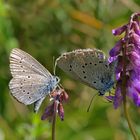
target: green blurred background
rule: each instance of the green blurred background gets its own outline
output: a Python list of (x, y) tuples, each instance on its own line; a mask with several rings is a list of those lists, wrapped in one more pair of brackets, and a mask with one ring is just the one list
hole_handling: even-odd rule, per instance
[[(0, 140), (51, 140), (51, 124), (47, 121), (41, 121), (40, 118), (45, 108), (49, 103), (49, 98), (44, 101), (38, 114), (34, 114), (32, 106), (26, 106), (17, 102), (16, 100), (11, 97), (8, 87), (9, 80), (12, 78), (9, 69), (9, 54), (12, 48), (18, 47), (29, 53), (41, 63), (53, 74), (53, 57), (57, 58), (61, 53), (80, 48), (93, 48), (95, 47), (103, 50), (108, 54), (109, 49), (113, 47), (118, 38), (113, 37), (111, 30), (123, 24), (128, 22), (129, 18), (132, 13), (140, 10), (140, 0), (4, 0), (0, 0)], [(86, 112), (90, 99), (97, 91), (94, 90), (75, 81), (66, 75), (64, 72), (57, 68), (56, 73), (61, 79), (62, 84), (69, 95), (69, 101), (64, 105), (65, 111), (65, 119), (62, 123), (59, 118), (57, 118), (56, 131), (56, 139), (59, 140), (132, 140), (132, 138), (126, 122), (123, 116), (122, 110), (121, 108), (114, 110), (112, 103), (107, 102), (101, 97), (96, 97), (91, 107), (90, 112)], [(131, 108), (130, 113), (137, 131), (140, 137), (140, 109), (131, 104)]]

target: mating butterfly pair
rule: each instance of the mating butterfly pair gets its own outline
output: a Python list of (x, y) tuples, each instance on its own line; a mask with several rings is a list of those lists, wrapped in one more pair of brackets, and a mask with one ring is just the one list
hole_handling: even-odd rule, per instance
[[(34, 103), (34, 111), (37, 112), (46, 96), (52, 92), (54, 90), (59, 87), (59, 83), (60, 79), (56, 76), (54, 76), (43, 66), (35, 59), (32, 56), (25, 52), (21, 50), (16, 48), (17, 49), (13, 49), (10, 55), (10, 67), (11, 73), (13, 77), (9, 84), (9, 87), (12, 94), (18, 101), (26, 105), (28, 105)], [(102, 51), (95, 49), (80, 49), (74, 51), (62, 54), (59, 58), (56, 59), (56, 65), (72, 77), (93, 88), (97, 90), (98, 90), (100, 95), (104, 95), (106, 91), (110, 91), (109, 90), (114, 84), (115, 79), (114, 78), (114, 63), (113, 65), (109, 65), (107, 59)]]

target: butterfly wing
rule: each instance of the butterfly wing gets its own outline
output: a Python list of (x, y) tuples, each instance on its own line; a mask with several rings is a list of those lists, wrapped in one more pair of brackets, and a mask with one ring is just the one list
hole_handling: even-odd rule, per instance
[(35, 74), (29, 74), (31, 75), (26, 75), (16, 76), (13, 78), (12, 79), (9, 84), (9, 87), (12, 94), (18, 101), (26, 105), (32, 104), (33, 103), (43, 97), (50, 93), (50, 87), (48, 79), (45, 78), (45, 77)]
[(40, 63), (31, 56), (25, 52), (19, 49), (13, 49), (10, 55), (10, 69), (13, 77), (9, 84), (9, 87), (12, 94), (18, 101), (27, 105), (31, 104), (44, 97), (51, 92), (51, 91), (56, 85), (54, 84), (52, 85), (53, 76), (50, 74), (48, 70), (43, 67)]
[(27, 53), (17, 48), (16, 48), (14, 49), (13, 49), (10, 55), (10, 67), (11, 73), (13, 77), (18, 75), (31, 74), (37, 74), (47, 77), (51, 77), (51, 75), (49, 71), (37, 61), (37, 60)]
[(109, 66), (106, 58), (103, 52), (99, 50), (95, 49), (79, 49), (81, 50), (76, 50), (69, 53), (65, 53), (65, 54), (60, 56), (56, 61), (56, 62), (58, 66), (59, 67), (74, 78), (78, 79), (83, 83), (87, 85), (100, 91), (100, 90), (109, 88), (108, 82), (112, 81), (112, 71), (110, 71), (110, 66)]
[(42, 98), (38, 100), (35, 102), (34, 103), (34, 112), (37, 113), (42, 103), (45, 98), (46, 97), (42, 97)]
[(70, 52), (62, 54), (58, 59), (57, 57), (55, 64), (56, 62), (55, 66), (56, 65), (61, 68), (61, 69), (72, 77), (77, 80), (81, 80), (79, 78), (73, 70), (72, 66), (74, 61), (75, 55), (75, 53), (73, 52)]

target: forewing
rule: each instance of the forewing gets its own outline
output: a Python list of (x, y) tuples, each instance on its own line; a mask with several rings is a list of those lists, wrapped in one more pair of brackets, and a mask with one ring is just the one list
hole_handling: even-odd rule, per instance
[(98, 90), (100, 90), (105, 89), (107, 84), (111, 81), (112, 75), (110, 68), (104, 54), (100, 51), (99, 50), (95, 50), (93, 51), (86, 51), (78, 53), (76, 55), (73, 66), (73, 70), (81, 79), (81, 81), (89, 86)]
[(65, 53), (61, 55), (61, 56), (56, 59), (56, 66), (58, 66), (60, 68), (69, 75), (75, 79), (79, 80), (79, 78), (75, 73), (72, 68), (73, 62), (74, 62), (75, 54), (74, 52), (67, 52), (69, 53)]
[(13, 49), (10, 55), (10, 69), (13, 77), (18, 75), (31, 74), (37, 74), (47, 77), (51, 77), (51, 76), (50, 72), (35, 59), (32, 56), (25, 52), (17, 48)]
[(77, 79), (78, 79), (83, 83), (89, 86), (98, 90), (103, 89), (105, 85), (105, 82), (107, 82), (110, 80), (111, 80), (112, 73), (110, 72), (110, 68), (108, 64), (107, 60), (103, 52), (99, 50), (95, 49), (79, 49), (81, 50), (76, 50), (65, 54), (60, 56), (56, 61), (58, 66), (59, 67), (74, 78)]

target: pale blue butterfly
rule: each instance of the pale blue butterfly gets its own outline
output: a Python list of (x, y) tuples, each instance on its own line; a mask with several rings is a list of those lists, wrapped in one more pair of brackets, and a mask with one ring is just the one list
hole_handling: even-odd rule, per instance
[(11, 51), (10, 58), (10, 67), (11, 73), (13, 77), (10, 82), (9, 85), (9, 87), (13, 97), (14, 97), (20, 102), (26, 105), (30, 105), (30, 104), (34, 103), (34, 110), (36, 113), (39, 109), (41, 105), (41, 104), (47, 95), (49, 94), (57, 87), (60, 80), (57, 76), (53, 76), (50, 72), (35, 59), (32, 56), (21, 50), (16, 48)]
[(113, 87), (115, 80), (114, 72), (115, 70), (115, 64), (113, 64), (109, 65), (108, 61), (103, 52), (97, 49), (79, 49), (74, 51), (62, 54), (56, 61), (56, 65), (59, 67), (68, 74), (75, 79), (76, 79), (89, 86), (99, 91), (99, 95), (103, 95)]

